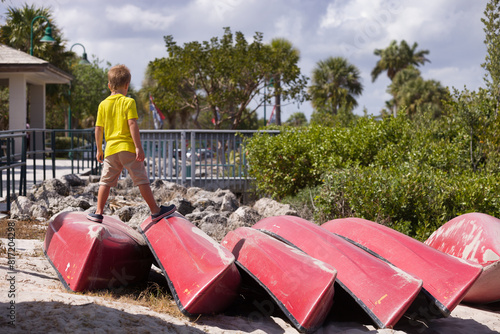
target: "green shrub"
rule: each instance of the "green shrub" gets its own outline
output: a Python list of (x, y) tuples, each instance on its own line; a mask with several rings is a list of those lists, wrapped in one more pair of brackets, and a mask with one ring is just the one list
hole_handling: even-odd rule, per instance
[(397, 167), (383, 168), (379, 166), (361, 167), (331, 171), (325, 175), (325, 181), (314, 203), (316, 210), (314, 217), (317, 222), (321, 223), (331, 219), (354, 216), (378, 222), (421, 240), (427, 239), (434, 230), (449, 220), (461, 214), (468, 212), (483, 212), (498, 217), (500, 213), (500, 183), (496, 176), (476, 173), (448, 174), (438, 169), (433, 169), (426, 166), (413, 166), (405, 164)]

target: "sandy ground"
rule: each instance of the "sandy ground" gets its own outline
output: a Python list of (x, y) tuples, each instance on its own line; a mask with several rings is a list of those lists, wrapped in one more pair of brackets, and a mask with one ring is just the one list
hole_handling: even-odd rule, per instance
[[(257, 308), (243, 314), (229, 315), (203, 316), (197, 319), (181, 317), (177, 318), (167, 314), (156, 312), (146, 307), (112, 300), (107, 298), (67, 292), (57, 277), (56, 273), (43, 255), (40, 241), (32, 240), (16, 240), (15, 275), (10, 270), (7, 255), (3, 251), (0, 261), (0, 333), (165, 333), (287, 333), (294, 334), (299, 332), (283, 317), (266, 315)], [(394, 330), (387, 329), (381, 330), (359, 322), (339, 322), (328, 319), (316, 333), (347, 333), (351, 334), (372, 333), (451, 333), (455, 334), (484, 333), (500, 333), (500, 302), (489, 306), (477, 307), (459, 305), (447, 319), (432, 320), (428, 328), (420, 326), (402, 325)], [(10, 315), (15, 315), (15, 327), (8, 324)], [(8, 295), (11, 287), (15, 288), (15, 299)], [(8, 240), (0, 239), (4, 248)], [(12, 309), (11, 301), (15, 301), (15, 313)], [(10, 280), (15, 276), (15, 281)]]

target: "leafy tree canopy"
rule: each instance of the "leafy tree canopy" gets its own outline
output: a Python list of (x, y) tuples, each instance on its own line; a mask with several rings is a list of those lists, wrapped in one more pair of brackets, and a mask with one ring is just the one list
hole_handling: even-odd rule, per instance
[(262, 34), (257, 32), (250, 44), (241, 32), (232, 33), (229, 28), (225, 28), (222, 38), (215, 37), (208, 41), (187, 43), (182, 46), (177, 45), (172, 36), (165, 36), (168, 57), (154, 60), (148, 64), (148, 78), (145, 90), (153, 95), (158, 106), (169, 120), (170, 128), (175, 128), (178, 119), (191, 119), (195, 127), (202, 128), (200, 114), (209, 113), (213, 128), (239, 128), (240, 124), (254, 117), (257, 109), (275, 93), (263, 95), (263, 90), (270, 77), (277, 73), (281, 73), (281, 84), (279, 92), (282, 99), (303, 102), (305, 95), (306, 78), (301, 75), (296, 62), (284, 62), (279, 59), (279, 54), (274, 53), (270, 47), (262, 43)]

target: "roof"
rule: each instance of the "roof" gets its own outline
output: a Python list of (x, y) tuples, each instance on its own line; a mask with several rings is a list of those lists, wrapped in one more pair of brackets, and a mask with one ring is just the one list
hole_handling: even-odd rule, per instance
[(69, 84), (74, 78), (72, 75), (63, 71), (46, 61), (0, 43), (0, 80), (8, 78), (10, 74), (22, 73), (26, 74), (27, 81), (36, 84)]

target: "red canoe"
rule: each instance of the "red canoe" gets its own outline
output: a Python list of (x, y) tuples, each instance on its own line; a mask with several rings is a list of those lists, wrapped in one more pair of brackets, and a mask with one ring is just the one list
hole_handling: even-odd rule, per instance
[(397, 231), (377, 223), (359, 218), (345, 218), (330, 221), (322, 225), (322, 227), (345, 238), (378, 257), (423, 280), (423, 288), (427, 293), (430, 302), (428, 310), (419, 309), (420, 316), (428, 319), (448, 316), (451, 312), (460, 302), (481, 273), (482, 267), (454, 258)]
[(404, 314), (420, 292), (422, 285), (422, 281), (372, 256), (338, 236), (309, 221), (293, 216), (277, 216), (263, 219), (252, 227), (274, 236), (316, 258), (335, 267), (338, 271), (337, 282), (361, 307), (380, 328), (392, 328)]
[(441, 251), (459, 258), (477, 263), (483, 267), (483, 272), (479, 278), (465, 296), (463, 300), (467, 302), (480, 303), (486, 303), (500, 301), (500, 219), (481, 213), (469, 213), (456, 217), (448, 222), (435, 231), (425, 243)]
[(320, 327), (330, 310), (333, 303), (334, 289), (334, 283), (337, 271), (329, 265), (311, 257), (300, 251), (259, 231), (246, 227), (241, 227), (228, 233), (221, 243), (234, 254), (240, 267), (257, 281), (270, 295), (295, 326), (301, 331), (311, 331)]
[(142, 236), (136, 231), (115, 217), (105, 216), (102, 224), (95, 223), (88, 220), (84, 212), (63, 212), (52, 219), (49, 224), (43, 246), (44, 253), (55, 270), (64, 286), (69, 290), (77, 292), (81, 291), (120, 287), (146, 280), (150, 271), (153, 257)]
[(166, 278), (170, 289), (179, 308), (185, 315), (206, 314), (223, 311), (236, 299), (241, 278), (235, 263), (235, 258), (230, 252), (178, 213), (152, 224), (150, 216), (143, 222), (139, 229), (145, 237), (147, 242)]

